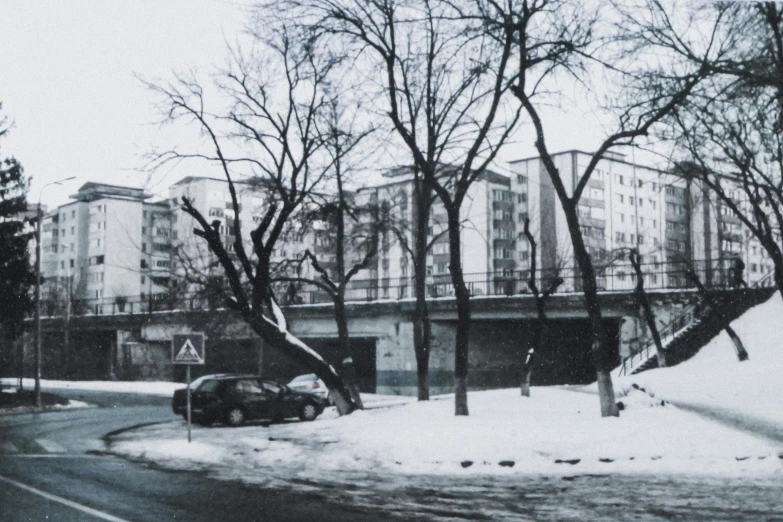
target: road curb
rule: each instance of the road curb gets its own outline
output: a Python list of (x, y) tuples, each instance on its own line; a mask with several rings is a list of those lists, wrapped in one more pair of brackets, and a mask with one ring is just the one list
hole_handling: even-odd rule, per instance
[(105, 434), (101, 437), (104, 442), (108, 444), (111, 438), (128, 431), (149, 426), (168, 423), (172, 421), (154, 421), (152, 422), (141, 423), (125, 427), (109, 432)]

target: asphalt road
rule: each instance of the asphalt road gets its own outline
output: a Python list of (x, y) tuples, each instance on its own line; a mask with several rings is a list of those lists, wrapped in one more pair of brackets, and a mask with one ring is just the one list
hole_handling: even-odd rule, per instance
[(710, 522), (722, 521), (783, 522), (783, 475), (764, 477), (661, 476), (613, 474), (556, 476), (384, 476), (371, 472), (358, 474), (340, 473), (327, 483), (292, 478), (286, 487), (272, 489), (213, 479), (200, 472), (171, 472), (102, 454), (104, 434), (139, 423), (174, 420), (167, 398), (94, 392), (67, 392), (68, 396), (102, 406), (94, 409), (5, 416), (0, 417), (0, 522), (53, 521), (252, 521), (358, 521), (413, 520), (592, 521), (662, 522), (671, 520)]
[(161, 471), (148, 466), (101, 454), (105, 447), (102, 438), (106, 433), (139, 423), (169, 421), (174, 418), (167, 398), (123, 394), (57, 392), (100, 405), (100, 408), (32, 414), (0, 416), (0, 522), (101, 520), (128, 521), (154, 521), (185, 520), (189, 522), (208, 521), (358, 521), (398, 519), (373, 509), (347, 506), (330, 501), (328, 495), (312, 491), (279, 491), (214, 480), (197, 473)]

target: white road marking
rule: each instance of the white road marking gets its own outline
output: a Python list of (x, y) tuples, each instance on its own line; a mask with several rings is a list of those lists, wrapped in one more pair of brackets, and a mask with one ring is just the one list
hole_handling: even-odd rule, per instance
[(45, 498), (62, 504), (98, 518), (112, 522), (130, 522), (128, 521), (114, 516), (85, 506), (55, 495), (50, 494), (32, 487), (16, 481), (0, 476), (0, 482), (4, 482), (35, 494)]
[(64, 447), (57, 443), (53, 441), (46, 439), (35, 439), (34, 442), (44, 449), (47, 453), (67, 453), (67, 451)]
[(0, 443), (0, 450), (5, 453), (19, 453), (18, 449), (13, 443), (5, 441), (5, 442)]

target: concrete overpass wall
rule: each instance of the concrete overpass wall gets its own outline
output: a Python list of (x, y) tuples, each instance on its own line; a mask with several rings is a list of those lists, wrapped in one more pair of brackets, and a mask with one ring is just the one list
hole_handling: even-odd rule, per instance
[[(207, 338), (207, 365), (195, 370), (194, 375), (216, 372), (258, 372), (285, 379), (307, 370), (291, 366), (277, 349), (263, 343), (235, 314), (225, 311), (190, 311), (74, 318), (70, 321), (71, 347), (63, 346), (64, 322), (58, 317), (44, 320), (44, 378), (99, 379), (111, 378), (145, 380), (183, 380), (185, 371), (170, 364), (170, 338), (175, 333), (205, 331)], [(355, 348), (354, 359), (365, 365), (363, 387), (367, 391), (416, 395), (416, 372), (411, 319), (412, 302), (355, 303), (349, 306), (349, 327)], [(508, 298), (475, 299), (471, 339), (469, 386), (474, 389), (514, 386), (518, 384), (521, 361), (529, 347), (534, 315), (532, 299), (516, 296)], [(580, 296), (557, 296), (551, 302), (550, 315), (553, 321), (547, 346), (539, 355), (539, 366), (533, 377), (534, 384), (589, 382), (594, 374), (586, 340), (589, 336)], [(453, 356), (455, 317), (451, 300), (439, 300), (432, 303), (433, 343), (430, 361), (430, 385), (433, 394), (452, 392), (453, 383)], [(328, 306), (290, 307), (288, 313), (293, 332), (325, 355), (330, 362), (337, 364), (335, 324)], [(639, 312), (629, 295), (604, 296), (603, 306), (609, 336), (621, 352), (638, 339), (643, 329), (635, 322)], [(661, 318), (673, 315), (680, 306), (663, 297), (653, 301)], [(28, 376), (32, 374), (34, 338), (28, 334), (25, 362)], [(2, 373), (12, 376), (16, 371), (8, 367)]]

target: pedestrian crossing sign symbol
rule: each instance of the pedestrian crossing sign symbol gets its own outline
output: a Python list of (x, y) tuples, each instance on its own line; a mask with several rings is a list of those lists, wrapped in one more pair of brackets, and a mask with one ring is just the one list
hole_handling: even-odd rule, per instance
[(205, 363), (204, 334), (199, 332), (187, 334), (176, 334), (172, 336), (172, 364), (201, 365)]

